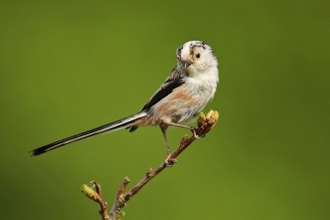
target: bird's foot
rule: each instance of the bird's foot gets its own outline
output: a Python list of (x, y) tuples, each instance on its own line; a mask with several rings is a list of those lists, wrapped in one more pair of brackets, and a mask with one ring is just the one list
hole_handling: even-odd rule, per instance
[(177, 164), (177, 159), (176, 158), (172, 158), (172, 154), (168, 154), (167, 158), (165, 159), (164, 164), (166, 167), (172, 167), (176, 162)]
[(196, 139), (204, 138), (205, 136), (205, 134), (200, 136), (196, 134), (196, 132), (195, 128), (191, 128), (191, 130), (193, 134), (193, 138)]

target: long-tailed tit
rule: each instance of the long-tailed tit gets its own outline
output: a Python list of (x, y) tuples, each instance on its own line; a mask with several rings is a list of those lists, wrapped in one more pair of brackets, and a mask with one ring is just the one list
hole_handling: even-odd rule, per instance
[(35, 149), (31, 151), (32, 155), (39, 155), (49, 151), (63, 146), (92, 136), (125, 128), (132, 132), (136, 130), (139, 126), (159, 125), (163, 135), (166, 145), (168, 157), (170, 154), (170, 149), (167, 140), (166, 131), (169, 126), (175, 126), (191, 130), (196, 137), (196, 133), (192, 127), (182, 124), (195, 118), (202, 110), (210, 100), (214, 97), (219, 79), (218, 72), (218, 64), (217, 59), (210, 46), (201, 41), (190, 41), (178, 48), (176, 52), (177, 60), (177, 64), (163, 84), (147, 102), (139, 112), (135, 114), (90, 130), (59, 140)]

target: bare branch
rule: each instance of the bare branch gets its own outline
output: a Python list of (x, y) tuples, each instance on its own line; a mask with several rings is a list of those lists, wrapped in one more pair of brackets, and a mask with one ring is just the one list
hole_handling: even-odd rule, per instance
[(200, 137), (204, 137), (207, 133), (213, 129), (218, 120), (219, 116), (218, 112), (212, 110), (206, 115), (201, 113), (197, 122), (198, 126), (194, 129), (196, 136), (192, 135), (190, 138), (188, 135), (184, 135), (177, 150), (161, 164), (158, 168), (154, 170), (151, 168), (148, 169), (143, 179), (127, 192), (125, 193), (126, 187), (130, 181), (127, 176), (125, 177), (118, 191), (114, 202), (110, 212), (107, 212), (107, 203), (103, 201), (101, 191), (101, 187), (96, 181), (92, 181), (93, 186), (95, 189), (95, 191), (86, 185), (82, 185), (82, 191), (86, 196), (99, 204), (101, 209), (99, 212), (103, 220), (119, 220), (123, 218), (125, 214), (121, 209), (126, 206), (126, 203), (136, 194), (152, 179), (156, 176), (166, 168), (175, 164), (179, 155), (193, 142)]

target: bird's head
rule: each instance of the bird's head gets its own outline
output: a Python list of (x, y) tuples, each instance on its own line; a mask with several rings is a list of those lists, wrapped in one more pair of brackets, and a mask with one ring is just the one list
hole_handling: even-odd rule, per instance
[(210, 46), (205, 43), (206, 42), (198, 41), (189, 41), (177, 49), (176, 54), (177, 56), (178, 66), (185, 70), (186, 73), (191, 74), (202, 73), (209, 70), (211, 68), (217, 68), (218, 63), (215, 55)]

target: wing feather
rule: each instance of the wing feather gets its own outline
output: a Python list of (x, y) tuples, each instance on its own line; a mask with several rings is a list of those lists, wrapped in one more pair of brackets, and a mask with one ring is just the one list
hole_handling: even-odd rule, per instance
[[(146, 111), (146, 112), (153, 106), (168, 95), (176, 88), (180, 86), (184, 83), (184, 77), (178, 73), (178, 72), (175, 67), (163, 84), (156, 92), (147, 102), (143, 107), (141, 110), (141, 112)], [(138, 126), (133, 125), (133, 126), (126, 128), (131, 132), (135, 131), (138, 127)]]
[(180, 75), (175, 68), (174, 68), (166, 80), (163, 84), (156, 92), (147, 102), (143, 107), (141, 110), (142, 111), (150, 109), (151, 107), (157, 103), (162, 99), (168, 95), (176, 88), (180, 86), (184, 83), (183, 76)]

